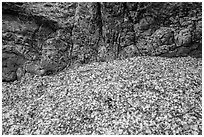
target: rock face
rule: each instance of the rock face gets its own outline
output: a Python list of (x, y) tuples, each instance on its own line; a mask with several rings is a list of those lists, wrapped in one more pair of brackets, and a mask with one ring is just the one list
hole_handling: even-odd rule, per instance
[(137, 45), (139, 49), (143, 55), (159, 56), (166, 57), (181, 57), (190, 56), (195, 57), (197, 58), (202, 57), (202, 46), (201, 38), (202, 40), (202, 35), (200, 32), (199, 18), (198, 17), (195, 21), (195, 18), (189, 18), (186, 20), (182, 21), (182, 25), (184, 25), (180, 28), (172, 27), (162, 27), (156, 30), (151, 36), (147, 36), (143, 39), (139, 40)]
[[(22, 69), (25, 65), (27, 61), (36, 62), (41, 62), (45, 64), (42, 66), (49, 70), (48, 64), (53, 64), (54, 61), (58, 63), (59, 69), (64, 67), (66, 61), (65, 57), (67, 54), (66, 50), (68, 46), (66, 44), (66, 40), (63, 39), (68, 39), (64, 33), (65, 32), (60, 30), (56, 31), (56, 29), (59, 27), (57, 23), (51, 19), (47, 19), (42, 15), (35, 15), (36, 11), (31, 11), (34, 10), (27, 7), (30, 6), (25, 3), (4, 3), (3, 5), (2, 28), (2, 43), (3, 43), (2, 47), (3, 57), (2, 55), (3, 63), (3, 81), (13, 81), (15, 80), (26, 72), (31, 73), (38, 75), (42, 75), (38, 69), (39, 63), (30, 65), (31, 67), (26, 69)], [(27, 12), (32, 12), (32, 15), (31, 15)], [(18, 74), (15, 73), (18, 69)], [(53, 50), (52, 47), (56, 47)], [(56, 68), (54, 69), (51, 70), (57, 70)], [(29, 11), (25, 9), (31, 10)], [(33, 66), (33, 70), (31, 69)]]
[[(28, 61), (35, 62), (32, 66), (40, 66), (41, 72), (37, 69), (28, 71), (27, 72), (39, 75), (45, 75), (60, 71), (71, 64), (77, 63), (81, 64), (96, 61), (110, 61), (117, 58), (126, 58), (136, 56), (153, 56), (174, 57), (183, 56), (202, 57), (202, 7), (198, 3), (191, 5), (193, 3), (186, 3), (189, 9), (181, 12), (180, 8), (183, 8), (180, 3), (174, 3), (170, 4), (164, 3), (103, 3), (77, 3), (73, 2), (59, 3), (8, 3), (6, 2), (2, 4), (2, 37), (3, 81), (14, 81), (24, 73), (23, 64)], [(167, 9), (172, 14), (166, 14)], [(134, 10), (137, 6), (137, 11)], [(15, 73), (18, 69), (18, 74)]]

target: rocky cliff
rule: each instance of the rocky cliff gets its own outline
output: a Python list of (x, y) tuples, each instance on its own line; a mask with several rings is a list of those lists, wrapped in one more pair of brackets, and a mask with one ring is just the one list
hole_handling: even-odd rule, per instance
[[(2, 59), (3, 81), (13, 81), (17, 79), (16, 71), (20, 68), (28, 61), (39, 62), (33, 66), (37, 65), (44, 70), (45, 74), (55, 73), (62, 70), (66, 67), (75, 64), (80, 64), (98, 61), (110, 61), (116, 59), (122, 59), (135, 56), (151, 56), (178, 57), (189, 56), (198, 58), (202, 58), (202, 4), (189, 2), (187, 3), (126, 3), (105, 3), (101, 2), (93, 3), (77, 3), (73, 2), (69, 3), (39, 3), (35, 2), (27, 3), (13, 3), (3, 2), (2, 7)], [(37, 72), (33, 74), (39, 74)]]

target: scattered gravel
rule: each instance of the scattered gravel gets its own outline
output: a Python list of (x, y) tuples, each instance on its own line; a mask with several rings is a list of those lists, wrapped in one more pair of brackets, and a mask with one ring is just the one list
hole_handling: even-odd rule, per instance
[(124, 60), (117, 60), (107, 63), (93, 63), (72, 69), (68, 69), (54, 76), (45, 76), (41, 77), (28, 74), (20, 81), (12, 83), (2, 83), (2, 133), (7, 135), (38, 134), (36, 135), (52, 134), (56, 135), (73, 134), (85, 135), (90, 134), (120, 134), (127, 135), (131, 134), (138, 135), (202, 135), (202, 79), (201, 75), (202, 69), (202, 60), (190, 57), (174, 58), (148, 57), (136, 57)]

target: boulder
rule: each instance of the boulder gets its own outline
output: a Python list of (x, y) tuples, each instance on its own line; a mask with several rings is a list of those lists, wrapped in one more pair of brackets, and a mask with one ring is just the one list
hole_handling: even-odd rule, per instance
[[(67, 43), (59, 38), (60, 37), (55, 37), (57, 38), (51, 38), (45, 41), (45, 42), (42, 47), (42, 54), (41, 61), (44, 68), (50, 68), (50, 64), (52, 64), (53, 65), (52, 70), (59, 70), (63, 68), (67, 65), (69, 60), (68, 61), (69, 57), (68, 46), (70, 45), (66, 45), (69, 43)], [(53, 69), (54, 66), (58, 68)]]
[(130, 46), (125, 47), (121, 53), (121, 58), (125, 58), (134, 57), (137, 52), (138, 52), (136, 47), (134, 45), (130, 45)]
[(25, 72), (37, 75), (41, 76), (45, 75), (46, 70), (40, 65), (42, 64), (40, 64), (36, 61), (28, 61), (24, 63), (23, 68), (25, 71)]
[(16, 71), (17, 80), (20, 81), (21, 79), (25, 74), (25, 69), (24, 71), (23, 67), (19, 67)]
[(105, 61), (106, 59), (107, 48), (105, 46), (101, 46), (98, 51), (98, 57), (99, 59), (97, 60), (101, 61)]
[(42, 60), (41, 59), (40, 64), (36, 65), (39, 66), (35, 69), (39, 71), (38, 74), (43, 75), (47, 75), (56, 74), (54, 73), (58, 72), (66, 67), (66, 64), (60, 64), (60, 62), (56, 62), (48, 60)]
[(31, 73), (29, 74), (41, 76), (46, 75), (46, 71), (45, 68), (42, 67), (39, 61), (26, 61), (22, 66), (18, 67), (18, 69), (16, 71), (17, 80), (19, 80), (27, 73)]
[(3, 45), (2, 52), (2, 81), (5, 82), (11, 82), (16, 80), (20, 80), (25, 74), (25, 73), (29, 73), (42, 76), (43, 75), (47, 74), (46, 73), (45, 69), (43, 68), (39, 61), (29, 61), (25, 58), (23, 54), (19, 53), (15, 46), (7, 45)]
[(171, 28), (165, 27), (161, 27), (161, 28), (155, 31), (151, 37), (152, 37), (152, 43), (156, 43), (158, 47), (159, 46), (164, 45), (169, 45), (174, 44), (174, 30)]
[(142, 18), (140, 21), (139, 25), (141, 30), (147, 30), (151, 27), (150, 26), (154, 24), (154, 18), (149, 16)]
[(184, 57), (189, 56), (197, 58), (201, 58), (202, 56), (202, 51), (201, 44), (192, 44), (191, 46), (187, 47), (183, 46), (179, 47), (174, 47), (173, 50), (171, 49), (166, 53), (160, 55), (160, 56), (165, 57)]
[(194, 50), (190, 52), (189, 55), (190, 56), (196, 58), (202, 58), (202, 50)]
[(174, 45), (174, 30), (171, 28), (165, 27), (161, 27), (161, 28), (155, 31), (151, 37), (151, 46), (149, 46), (149, 50), (147, 51), (151, 52), (151, 55), (158, 55), (168, 52), (169, 49), (173, 49), (171, 48), (174, 47), (175, 43)]
[(9, 68), (3, 67), (2, 70), (2, 82), (12, 82), (16, 80), (17, 80), (16, 72), (8, 69)]
[(157, 56), (162, 54), (167, 53), (172, 50), (176, 47), (175, 44), (171, 44), (173, 45), (163, 45), (157, 48), (153, 51), (151, 55), (156, 55)]
[(11, 82), (16, 80), (17, 79), (16, 74), (16, 70), (20, 67), (18, 66), (22, 66), (26, 60), (23, 55), (22, 55), (16, 51), (10, 51), (10, 52), (3, 50), (2, 57), (2, 81), (5, 82)]
[(192, 40), (191, 30), (188, 28), (184, 28), (186, 29), (182, 29), (175, 37), (175, 42), (177, 47), (184, 46), (189, 46), (191, 44)]

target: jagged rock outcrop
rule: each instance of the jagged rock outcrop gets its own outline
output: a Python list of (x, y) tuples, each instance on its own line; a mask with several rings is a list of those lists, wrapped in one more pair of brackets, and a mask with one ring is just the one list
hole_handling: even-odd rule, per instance
[[(63, 67), (62, 64), (62, 59), (65, 63), (66, 59), (63, 57), (66, 56), (66, 47), (68, 42), (63, 39), (68, 39), (66, 34), (59, 34), (59, 32), (62, 33), (62, 31), (55, 31), (59, 28), (63, 26), (62, 24), (58, 23), (58, 21), (54, 20), (50, 16), (46, 16), (45, 17), (46, 13), (41, 14), (34, 10), (36, 8), (30, 8), (33, 6), (35, 7), (35, 4), (25, 3), (3, 3), (2, 31), (2, 41), (4, 50), (3, 51), (3, 60), (4, 64), (13, 64), (6, 68), (3, 65), (3, 81), (13, 81), (17, 79), (16, 75), (16, 71), (21, 68), (25, 61), (40, 61), (46, 64), (42, 66), (49, 70), (51, 69), (47, 64), (53, 64), (53, 61), (58, 62), (58, 66)], [(60, 39), (54, 38), (58, 35), (64, 37)], [(18, 54), (16, 55), (12, 54), (13, 50)], [(21, 63), (16, 65), (16, 60)], [(53, 44), (56, 48), (52, 50)], [(53, 59), (45, 58), (49, 56)], [(20, 61), (22, 60), (20, 57), (24, 58), (24, 61)], [(38, 74), (37, 70), (34, 74)], [(12, 51), (10, 48), (8, 47), (12, 47)], [(32, 64), (35, 66), (38, 64)], [(51, 49), (53, 53), (51, 54)], [(21, 55), (19, 58), (19, 53)], [(30, 70), (26, 72), (31, 72)], [(51, 61), (49, 62), (45, 62), (46, 61)], [(56, 68), (54, 69), (51, 70), (56, 70)], [(58, 56), (54, 56), (54, 54)], [(36, 5), (40, 6), (39, 4)], [(46, 8), (46, 3), (45, 6)], [(59, 18), (54, 18), (57, 19)]]
[[(105, 3), (101, 2), (93, 3), (77, 3), (73, 2), (59, 3), (40, 3), (36, 2), (32, 3), (10, 3), (4, 2), (2, 5), (2, 38), (3, 48), (10, 52), (8, 46), (12, 48), (17, 52), (27, 61), (40, 62), (40, 66), (45, 70), (46, 74), (54, 73), (60, 71), (67, 66), (77, 63), (81, 64), (96, 61), (110, 61), (117, 58), (125, 58), (135, 56), (155, 56), (174, 57), (183, 56), (202, 57), (202, 10), (201, 3), (125, 3)], [(22, 64), (14, 66), (7, 69), (3, 68), (4, 80), (8, 76), (7, 81), (16, 79), (16, 72)], [(8, 53), (3, 50), (3, 54), (10, 57), (3, 57), (5, 62), (15, 62), (12, 57), (22, 58), (15, 55)], [(169, 13), (167, 15), (167, 9)]]

